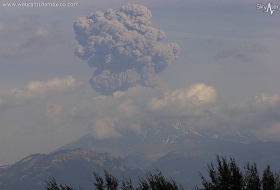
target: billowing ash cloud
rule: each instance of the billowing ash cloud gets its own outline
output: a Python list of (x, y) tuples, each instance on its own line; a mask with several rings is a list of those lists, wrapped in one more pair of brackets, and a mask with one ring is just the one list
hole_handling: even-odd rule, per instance
[(179, 46), (174, 43), (170, 43), (166, 44), (161, 42), (165, 37), (164, 32), (151, 26), (151, 13), (145, 6), (134, 4), (126, 4), (118, 10), (107, 9), (104, 13), (99, 11), (95, 13), (91, 14), (87, 17), (81, 17), (77, 19), (73, 26), (76, 34), (76, 39), (79, 44), (74, 53), (80, 58), (87, 61), (89, 66), (96, 68), (90, 81), (92, 88), (104, 95), (110, 95), (116, 91), (124, 91), (137, 84), (150, 87), (157, 87), (163, 90), (167, 88), (165, 83), (155, 75), (164, 70), (178, 58), (179, 50)]

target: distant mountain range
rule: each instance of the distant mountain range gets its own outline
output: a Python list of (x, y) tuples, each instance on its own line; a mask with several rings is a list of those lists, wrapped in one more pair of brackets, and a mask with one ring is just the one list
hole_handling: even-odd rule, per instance
[(97, 139), (90, 133), (46, 155), (39, 154), (31, 155), (18, 162), (13, 165), (0, 168), (0, 189), (11, 190), (17, 190), (16, 185), (20, 184), (21, 187), (28, 187), (28, 185), (37, 185), (42, 188), (44, 184), (44, 180), (48, 180), (50, 176), (57, 178), (59, 182), (65, 183), (75, 187), (81, 187), (85, 190), (93, 188), (93, 172), (103, 173), (103, 168), (111, 172), (121, 179), (122, 175), (131, 176), (134, 180), (139, 176), (144, 176), (145, 171), (151, 171), (155, 169), (161, 170), (166, 177), (171, 177), (180, 184), (186, 187), (191, 188), (201, 183), (199, 176), (199, 171), (206, 175), (205, 166), (211, 162), (215, 162), (216, 155), (234, 157), (238, 165), (242, 168), (246, 162), (256, 162), (260, 171), (269, 163), (272, 169), (276, 171), (280, 170), (280, 142), (271, 142), (251, 134), (235, 132), (223, 132), (189, 129), (187, 122), (176, 122), (161, 127), (155, 130), (147, 130), (146, 133), (138, 134), (128, 131), (122, 131), (122, 137), (106, 139)]
[(184, 186), (191, 187), (200, 183), (199, 172), (206, 173), (205, 166), (211, 162), (215, 162), (216, 155), (226, 156), (228, 157), (233, 156), (242, 168), (246, 162), (255, 162), (259, 165), (260, 169), (264, 168), (268, 163), (278, 171), (280, 168), (280, 163), (276, 160), (280, 159), (280, 142), (272, 142), (249, 133), (233, 132), (221, 132), (210, 130), (195, 129), (190, 127), (188, 122), (176, 122), (165, 125), (155, 130), (150, 130), (141, 135), (126, 131), (122, 133), (122, 138), (99, 139), (95, 138), (93, 134), (90, 133), (56, 150), (57, 151), (66, 149), (85, 148), (92, 149), (98, 152), (106, 152), (112, 155), (122, 157), (132, 168), (139, 168), (145, 171), (149, 170), (158, 169), (164, 172), (166, 176), (175, 179)]
[(93, 189), (94, 177), (94, 172), (98, 173), (102, 176), (104, 169), (121, 179), (124, 176), (144, 176), (143, 172), (140, 170), (132, 170), (121, 157), (117, 158), (112, 156), (107, 153), (97, 153), (91, 150), (83, 149), (77, 149), (73, 150), (64, 150), (49, 154), (33, 154), (9, 166), (4, 166), (0, 167), (0, 190), (43, 190), (46, 184), (45, 181), (48, 181), (50, 177), (54, 177), (59, 184), (66, 184), (72, 187), (81, 188), (84, 190)]
[[(205, 150), (205, 147), (210, 144), (220, 143), (225, 145), (226, 144), (238, 145), (246, 147), (250, 146), (249, 144), (257, 142), (268, 142), (267, 140), (254, 135), (238, 132), (219, 132), (211, 130), (199, 130), (187, 127), (187, 122), (177, 122), (166, 125), (154, 130), (150, 130), (143, 134), (138, 134), (127, 131), (122, 132), (122, 138), (99, 139), (95, 138), (93, 134), (90, 133), (72, 142), (63, 146), (55, 151), (63, 150), (67, 149), (84, 148), (95, 150), (97, 152), (106, 152), (112, 155), (121, 157), (128, 161), (132, 166), (144, 169), (148, 166), (156, 161), (163, 156), (171, 152), (177, 151), (184, 152), (185, 155), (192, 156), (203, 156), (209, 150)], [(210, 149), (214, 149), (214, 147), (209, 147)]]

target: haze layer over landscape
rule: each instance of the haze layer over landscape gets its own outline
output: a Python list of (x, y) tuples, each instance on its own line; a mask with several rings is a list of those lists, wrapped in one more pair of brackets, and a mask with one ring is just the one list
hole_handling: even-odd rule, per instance
[(228, 2), (216, 0), (206, 1), (157, 1), (133, 1), (119, 0), (91, 1), (79, 0), (79, 6), (59, 7), (8, 7), (1, 4), (0, 11), (0, 89), (0, 165), (10, 164), (32, 153), (47, 153), (90, 132), (98, 139), (122, 138), (122, 131), (131, 131), (140, 135), (151, 129), (156, 129), (164, 123), (185, 122), (192, 128), (219, 131), (251, 133), (264, 139), (280, 141), (280, 72), (278, 52), (280, 48), (279, 19), (280, 12), (276, 11), (272, 15), (256, 8), (257, 1), (252, 0)]

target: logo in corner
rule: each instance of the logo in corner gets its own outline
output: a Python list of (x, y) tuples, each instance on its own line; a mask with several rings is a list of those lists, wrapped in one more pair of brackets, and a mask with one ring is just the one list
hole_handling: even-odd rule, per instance
[(261, 3), (257, 3), (256, 5), (256, 9), (259, 10), (263, 10), (263, 12), (267, 13), (271, 13), (270, 14), (272, 17), (273, 13), (279, 9), (279, 5), (276, 5), (272, 3), (268, 3), (267, 5)]

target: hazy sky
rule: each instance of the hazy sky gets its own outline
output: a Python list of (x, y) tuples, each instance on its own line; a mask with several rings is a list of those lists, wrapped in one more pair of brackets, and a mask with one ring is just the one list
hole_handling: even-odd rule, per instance
[[(75, 7), (54, 6), (50, 7), (6, 7), (4, 3), (25, 3), (19, 0), (10, 1), (0, 0), (0, 131), (0, 165), (11, 164), (26, 156), (35, 153), (47, 153), (92, 131), (97, 138), (119, 138), (122, 130), (132, 130), (140, 134), (145, 128), (159, 126), (163, 123), (170, 123), (184, 120), (191, 121), (199, 118), (199, 123), (194, 122), (188, 127), (232, 131), (249, 132), (270, 140), (280, 140), (280, 67), (279, 61), (280, 41), (280, 11), (274, 11), (272, 15), (256, 8), (257, 0), (230, 1), (212, 0), (206, 1), (188, 0), (99, 0), (59, 1), (59, 3), (80, 3)], [(121, 86), (108, 91), (109, 93), (96, 92), (96, 80), (92, 90), (89, 80), (94, 76), (99, 75), (104, 66), (89, 68), (87, 61), (79, 58), (74, 52), (78, 45), (73, 26), (78, 17), (86, 17), (97, 11), (118, 10), (127, 3), (143, 5), (151, 11), (152, 16), (151, 31), (162, 30), (166, 36), (158, 46), (156, 40), (151, 43), (151, 51), (140, 52), (154, 60), (159, 60), (163, 62), (143, 61), (148, 65), (153, 65), (147, 73), (144, 66), (137, 67), (121, 64), (122, 69), (128, 66), (132, 75), (128, 76), (126, 71), (112, 76), (116, 78), (124, 75), (128, 77), (121, 82), (128, 83), (126, 87)], [(174, 46), (169, 48), (168, 43), (176, 43), (180, 48), (180, 53), (176, 61)], [(156, 73), (157, 64), (167, 66)], [(166, 90), (159, 89), (158, 83), (165, 84)], [(114, 53), (105, 59), (114, 60)], [(42, 1), (34, 0), (27, 3), (42, 3)], [(54, 0), (50, 0), (45, 3), (58, 3)], [(129, 33), (130, 38), (124, 38), (134, 40), (134, 36)], [(140, 77), (134, 80), (133, 73)], [(277, 1), (270, 1), (270, 3), (277, 5)], [(101, 45), (98, 51), (103, 51)], [(205, 115), (211, 111), (211, 116)], [(114, 69), (119, 70), (118, 64)], [(157, 58), (153, 57), (157, 52)], [(269, 1), (262, 4), (267, 5)]]

